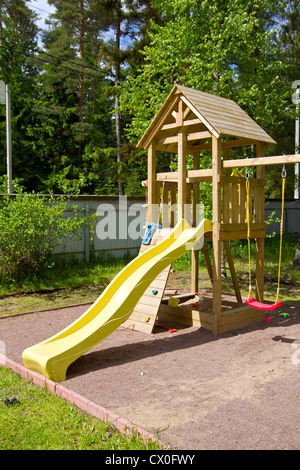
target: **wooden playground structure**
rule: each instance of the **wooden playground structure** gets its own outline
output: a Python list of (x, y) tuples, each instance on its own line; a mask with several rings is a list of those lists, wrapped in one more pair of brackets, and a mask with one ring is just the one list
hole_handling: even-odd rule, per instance
[[(277, 143), (232, 100), (188, 88), (176, 84), (138, 144), (139, 148), (148, 149), (148, 180), (144, 182), (147, 187), (147, 224), (161, 222), (162, 229), (153, 236), (152, 244), (168, 233), (168, 227), (173, 227), (176, 221), (184, 217), (191, 221), (191, 226), (196, 226), (199, 218), (199, 185), (204, 182), (212, 182), (212, 232), (207, 234), (202, 248), (212, 287), (212, 299), (207, 299), (195, 306), (193, 299), (199, 288), (198, 270), (199, 260), (199, 250), (192, 249), (191, 291), (189, 295), (178, 296), (177, 301), (170, 302), (164, 294), (170, 268), (166, 269), (149, 287), (126, 322), (127, 325), (141, 331), (151, 332), (157, 320), (200, 326), (209, 329), (216, 335), (264, 320), (265, 312), (260, 309), (255, 309), (243, 303), (230, 249), (230, 240), (256, 238), (256, 274), (255, 297), (258, 302), (264, 302), (264, 243), (266, 228), (264, 217), (265, 199), (265, 166), (292, 164), (300, 162), (300, 155), (292, 155), (265, 157), (266, 147)], [(236, 296), (236, 302), (227, 302), (222, 299), (222, 248), (225, 252)], [(178, 155), (178, 172), (156, 173), (156, 151), (170, 152)], [(231, 159), (231, 152), (233, 148), (250, 145), (255, 158)], [(202, 170), (200, 152), (204, 150), (211, 150), (211, 168)], [(255, 176), (245, 178), (237, 169), (255, 167)], [(192, 155), (193, 169), (187, 171), (187, 155)], [(212, 240), (212, 260), (208, 252), (207, 240)], [(172, 209), (176, 206), (177, 214)], [(148, 248), (142, 245), (141, 250)]]

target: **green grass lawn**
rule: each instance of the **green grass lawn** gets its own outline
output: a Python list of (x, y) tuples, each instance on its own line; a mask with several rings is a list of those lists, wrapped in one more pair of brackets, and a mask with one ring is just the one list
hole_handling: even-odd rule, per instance
[[(136, 435), (126, 436), (120, 433), (112, 423), (105, 423), (83, 412), (71, 404), (43, 389), (23, 379), (8, 369), (0, 366), (0, 450), (139, 450), (161, 449), (158, 442), (149, 441), (145, 444), (140, 437)], [(3, 400), (7, 398), (12, 399), (14, 397), (21, 403), (7, 407)]]
[[(0, 315), (6, 315), (27, 312), (88, 302), (94, 302), (108, 284), (123, 267), (129, 262), (129, 257), (121, 260), (99, 260), (89, 264), (74, 261), (70, 263), (57, 262), (44, 276), (28, 279), (18, 284), (3, 282), (0, 286)], [(300, 304), (300, 270), (293, 270), (292, 265), (296, 248), (296, 237), (284, 237), (282, 257), (280, 296), (281, 300), (293, 304)], [(265, 245), (265, 300), (275, 300), (277, 285), (279, 242), (278, 237), (266, 238)], [(231, 241), (231, 249), (242, 295), (247, 297), (248, 291), (248, 256), (246, 240)], [(172, 276), (173, 288), (190, 287), (191, 259), (189, 252), (173, 263), (172, 267), (175, 271)], [(212, 289), (205, 265), (202, 253), (200, 253), (199, 270), (199, 289)], [(234, 293), (229, 270), (227, 270), (227, 279), (223, 279), (223, 293)], [(255, 285), (255, 241), (252, 241), (251, 248), (252, 262), (252, 285)], [(171, 287), (170, 279), (167, 287)]]

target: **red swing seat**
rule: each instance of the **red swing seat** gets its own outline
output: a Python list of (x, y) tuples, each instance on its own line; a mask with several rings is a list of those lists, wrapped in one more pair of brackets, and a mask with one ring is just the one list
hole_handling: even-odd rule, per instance
[(256, 309), (263, 310), (268, 310), (268, 311), (277, 309), (278, 308), (282, 305), (282, 302), (276, 302), (272, 304), (265, 304), (257, 301), (253, 298), (250, 298), (246, 300), (246, 304), (251, 307)]

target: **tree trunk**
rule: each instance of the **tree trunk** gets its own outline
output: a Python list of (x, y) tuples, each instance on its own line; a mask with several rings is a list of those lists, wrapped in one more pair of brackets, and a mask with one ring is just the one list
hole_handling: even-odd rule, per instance
[(300, 222), (299, 220), (299, 225), (298, 240), (297, 244), (295, 257), (293, 263), (293, 268), (295, 269), (299, 269), (300, 267)]
[[(116, 118), (115, 122), (116, 130), (116, 140), (118, 152), (117, 156), (118, 170), (118, 189), (119, 195), (124, 195), (124, 190), (123, 184), (121, 181), (121, 170), (119, 166), (122, 161), (122, 157), (121, 150), (122, 146), (121, 125), (121, 121), (119, 109), (119, 95), (117, 90), (115, 100)], [(119, 11), (117, 9), (117, 22), (116, 39), (116, 43), (117, 57), (115, 65), (115, 86), (118, 87), (120, 83), (120, 49), (121, 27), (121, 20)]]
[[(80, 0), (80, 37), (79, 54), (81, 63), (83, 63), (84, 57), (84, 7), (83, 0)], [(84, 75), (82, 69), (82, 65), (79, 66), (81, 70), (79, 74), (79, 123), (83, 122), (83, 117), (84, 97)], [(82, 140), (80, 138), (79, 142), (78, 155), (79, 161), (81, 159), (83, 148)]]

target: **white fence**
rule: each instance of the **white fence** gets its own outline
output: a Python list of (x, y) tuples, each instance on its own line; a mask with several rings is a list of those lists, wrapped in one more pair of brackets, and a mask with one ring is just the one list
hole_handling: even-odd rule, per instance
[[(145, 197), (107, 196), (95, 196), (83, 195), (70, 200), (70, 205), (77, 205), (80, 209), (84, 209), (86, 215), (91, 214), (96, 214), (99, 218), (96, 227), (95, 235), (91, 236), (88, 229), (85, 229), (81, 240), (69, 239), (60, 246), (55, 249), (55, 254), (63, 256), (75, 256), (79, 259), (90, 260), (91, 256), (110, 255), (116, 258), (120, 258), (126, 255), (136, 256), (141, 245), (141, 241), (145, 232), (146, 216)], [(67, 211), (66, 215), (70, 215), (72, 211)]]
[[(85, 209), (86, 214), (96, 214), (99, 218), (94, 236), (91, 236), (88, 230), (84, 231), (82, 240), (69, 239), (63, 244), (55, 249), (56, 254), (62, 256), (74, 256), (79, 259), (83, 259), (88, 262), (93, 254), (94, 257), (109, 255), (119, 259), (128, 254), (133, 257), (137, 255), (145, 232), (146, 218), (145, 197), (94, 196), (82, 195), (73, 200), (70, 200), (70, 204), (74, 204), (81, 208)], [(297, 234), (299, 229), (300, 207), (300, 201), (285, 201), (284, 219), (283, 230), (284, 234)], [(280, 228), (280, 224), (274, 220), (281, 218), (281, 201), (273, 200), (266, 203), (265, 216), (266, 221), (271, 213), (275, 212), (273, 218), (274, 222), (267, 225), (267, 233), (270, 234), (274, 232), (279, 233)]]
[[(69, 239), (54, 251), (56, 255), (69, 257), (73, 256), (79, 259), (89, 261), (92, 255), (96, 257), (109, 255), (117, 258), (121, 258), (126, 255), (133, 257), (138, 254), (143, 236), (145, 234), (146, 216), (145, 197), (81, 195), (70, 199), (70, 205), (75, 205), (85, 210), (86, 214), (95, 214), (99, 217), (95, 233), (92, 237), (87, 228), (83, 231), (81, 240)], [(299, 230), (300, 208), (300, 201), (285, 201), (284, 222), (283, 229), (285, 234), (297, 234)], [(273, 200), (266, 203), (265, 216), (265, 221), (273, 211), (274, 213), (273, 220), (280, 219), (281, 213), (281, 201)], [(267, 233), (269, 234), (274, 232), (279, 233), (280, 227), (279, 223), (274, 222), (267, 225)], [(71, 215), (71, 210), (66, 212), (66, 215)]]

